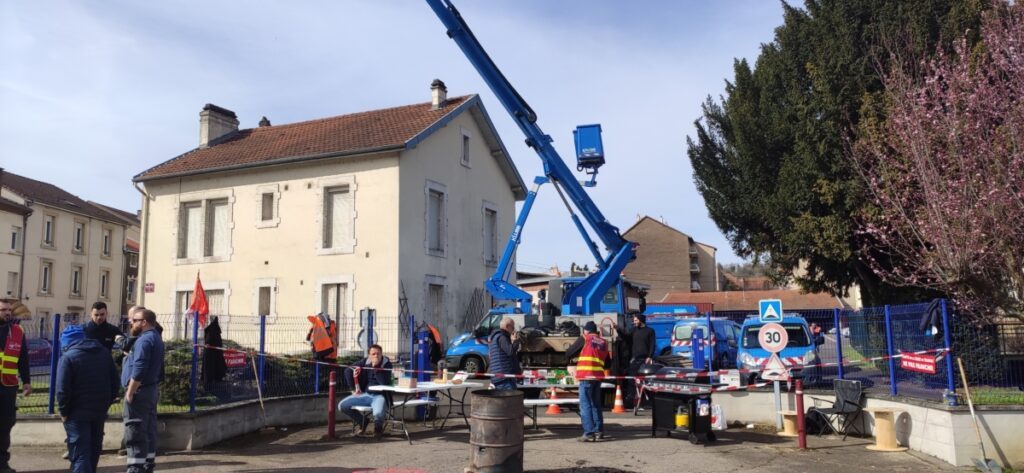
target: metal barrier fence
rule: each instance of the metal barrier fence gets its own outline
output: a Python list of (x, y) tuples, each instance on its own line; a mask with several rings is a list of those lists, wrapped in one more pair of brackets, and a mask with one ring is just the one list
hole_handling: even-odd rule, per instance
[[(1024, 404), (1024, 324), (1009, 319), (981, 328), (962, 321), (951, 310), (946, 300), (925, 303), (864, 308), (860, 310), (822, 309), (791, 311), (804, 317), (809, 324), (816, 323), (822, 327), (827, 341), (818, 350), (821, 378), (816, 388), (831, 389), (833, 379), (855, 379), (861, 381), (867, 392), (881, 395), (900, 396), (952, 403), (965, 402), (962, 397), (963, 387), (953, 356), (963, 359), (976, 402), (988, 404)], [(754, 311), (714, 311), (711, 316), (726, 318), (741, 324)], [(911, 360), (913, 352), (929, 351), (918, 358), (934, 358), (934, 363), (904, 365), (904, 359)], [(935, 373), (924, 372), (932, 366)]]
[[(156, 317), (165, 341), (164, 378), (158, 412), (191, 412), (211, 406), (266, 397), (316, 394), (326, 391), (330, 367), (315, 363), (306, 337), (312, 324), (304, 317), (230, 316), (211, 316), (204, 330), (200, 330), (193, 316), (188, 317), (178, 314), (161, 314)], [(346, 363), (361, 358), (370, 344), (380, 344), (396, 366), (407, 364), (414, 349), (415, 317), (407, 314), (401, 321), (398, 317), (378, 317), (346, 318), (337, 321), (339, 355), (338, 363)], [(61, 352), (58, 336), (65, 327), (87, 321), (55, 314), (48, 323), (25, 324), (34, 394), (27, 398), (19, 398), (18, 412), (28, 414), (53, 414), (55, 410), (55, 375)], [(207, 338), (214, 326), (219, 327), (224, 349), (207, 348)], [(127, 316), (109, 315), (108, 322), (128, 332)], [(117, 345), (111, 354), (120, 370), (122, 356), (121, 347)], [(118, 415), (123, 407), (115, 403), (108, 412)], [(223, 363), (215, 359), (223, 356)]]

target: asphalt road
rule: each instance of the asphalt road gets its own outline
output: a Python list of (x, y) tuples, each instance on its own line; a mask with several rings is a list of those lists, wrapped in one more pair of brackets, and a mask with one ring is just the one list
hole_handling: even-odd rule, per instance
[[(578, 443), (575, 438), (581, 433), (576, 415), (565, 414), (556, 417), (541, 417), (539, 430), (527, 430), (524, 446), (524, 470), (541, 473), (584, 473), (737, 472), (748, 471), (797, 473), (860, 472), (973, 471), (953, 467), (929, 456), (915, 452), (882, 453), (865, 450), (874, 439), (849, 438), (845, 441), (838, 437), (809, 438), (809, 451), (798, 451), (795, 440), (737, 427), (719, 434), (719, 441), (709, 445), (693, 445), (684, 439), (663, 437), (650, 438), (649, 418), (607, 414), (606, 430), (614, 439), (597, 443)], [(326, 441), (319, 439), (326, 429), (321, 426), (286, 429), (267, 429), (194, 452), (171, 452), (158, 456), (157, 471), (318, 472), (461, 473), (470, 462), (469, 430), (460, 423), (441, 432), (416, 425), (411, 446), (402, 436), (390, 435), (378, 443), (368, 438), (354, 438), (346, 433), (338, 440)], [(67, 471), (67, 462), (60, 459), (60, 449), (20, 448), (12, 452), (11, 465), (20, 472)], [(108, 453), (101, 458), (101, 472), (125, 471), (124, 459)], [(347, 431), (347, 424), (338, 424), (339, 433)]]

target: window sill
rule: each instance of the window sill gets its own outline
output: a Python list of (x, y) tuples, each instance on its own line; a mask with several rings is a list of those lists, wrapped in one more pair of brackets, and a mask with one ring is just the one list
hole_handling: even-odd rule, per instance
[(272, 228), (277, 228), (280, 223), (280, 218), (276, 218), (269, 220), (263, 221), (259, 221), (255, 224), (257, 229)]
[(112, 259), (112, 255), (110, 254), (101, 254), (100, 257), (102, 259), (110, 260)]
[(72, 254), (79, 255), (85, 255), (85, 253), (83, 249), (74, 249), (74, 247), (71, 251)]
[(318, 248), (316, 252), (316, 256), (335, 255), (340, 255), (353, 254), (354, 252), (355, 243), (354, 242), (350, 245), (346, 244), (338, 247), (324, 248)]
[(41, 249), (52, 250), (56, 250), (55, 246), (52, 244), (50, 244), (42, 243), (40, 246)]
[(427, 255), (442, 258), (446, 258), (446, 256), (445, 251), (441, 250), (431, 250), (429, 249), (426, 251)]
[(37, 297), (53, 297), (53, 295), (52, 293), (44, 292), (37, 292)]
[(231, 260), (230, 256), (206, 256), (208, 257), (190, 258), (175, 258), (175, 265), (183, 265), (200, 264), (209, 263), (226, 262), (230, 262)]

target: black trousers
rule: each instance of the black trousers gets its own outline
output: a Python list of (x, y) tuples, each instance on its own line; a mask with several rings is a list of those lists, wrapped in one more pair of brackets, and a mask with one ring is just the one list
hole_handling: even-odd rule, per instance
[(7, 467), (10, 459), (10, 437), (11, 431), (16, 421), (16, 401), (18, 392), (18, 387), (0, 386), (0, 468)]
[[(636, 401), (636, 380), (630, 379), (625, 382), (623, 387), (625, 400), (624, 400), (625, 404), (632, 406)], [(645, 363), (646, 359), (644, 358), (637, 358), (631, 360), (627, 369), (627, 375), (632, 376), (636, 376), (638, 373), (641, 366)]]

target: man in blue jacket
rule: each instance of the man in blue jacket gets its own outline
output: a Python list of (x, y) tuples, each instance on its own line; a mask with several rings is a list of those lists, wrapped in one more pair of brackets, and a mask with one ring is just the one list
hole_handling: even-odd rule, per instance
[(518, 352), (521, 344), (517, 343), (517, 338), (514, 319), (506, 317), (500, 320), (499, 327), (490, 336), (488, 342), (489, 372), (509, 376), (496, 376), (492, 381), (495, 390), (512, 390), (517, 388), (517, 377), (523, 373), (518, 357)]
[(127, 473), (151, 472), (154, 470), (157, 445), (157, 417), (158, 385), (160, 381), (164, 358), (164, 344), (160, 335), (157, 331), (156, 315), (152, 310), (144, 309), (132, 313), (130, 335), (138, 337), (122, 366), (121, 383), (125, 388), (123, 417), (127, 450)]
[(104, 424), (109, 406), (113, 403), (119, 391), (118, 379), (115, 366), (109, 351), (96, 339), (87, 339), (81, 326), (71, 325), (62, 332), (60, 340), (63, 352), (58, 367), (56, 381), (56, 398), (60, 414), (65, 427), (72, 471), (76, 473), (95, 473), (101, 452), (104, 433)]
[(370, 346), (367, 357), (355, 363), (344, 371), (345, 383), (353, 388), (353, 393), (338, 403), (338, 409), (351, 418), (355, 426), (354, 435), (362, 435), (368, 426), (369, 420), (353, 408), (357, 406), (370, 406), (375, 427), (374, 438), (378, 440), (382, 437), (383, 433), (384, 412), (386, 399), (383, 393), (369, 393), (369, 386), (382, 385), (390, 386), (392, 381), (392, 362), (382, 354), (382, 349), (380, 345), (375, 344)]

